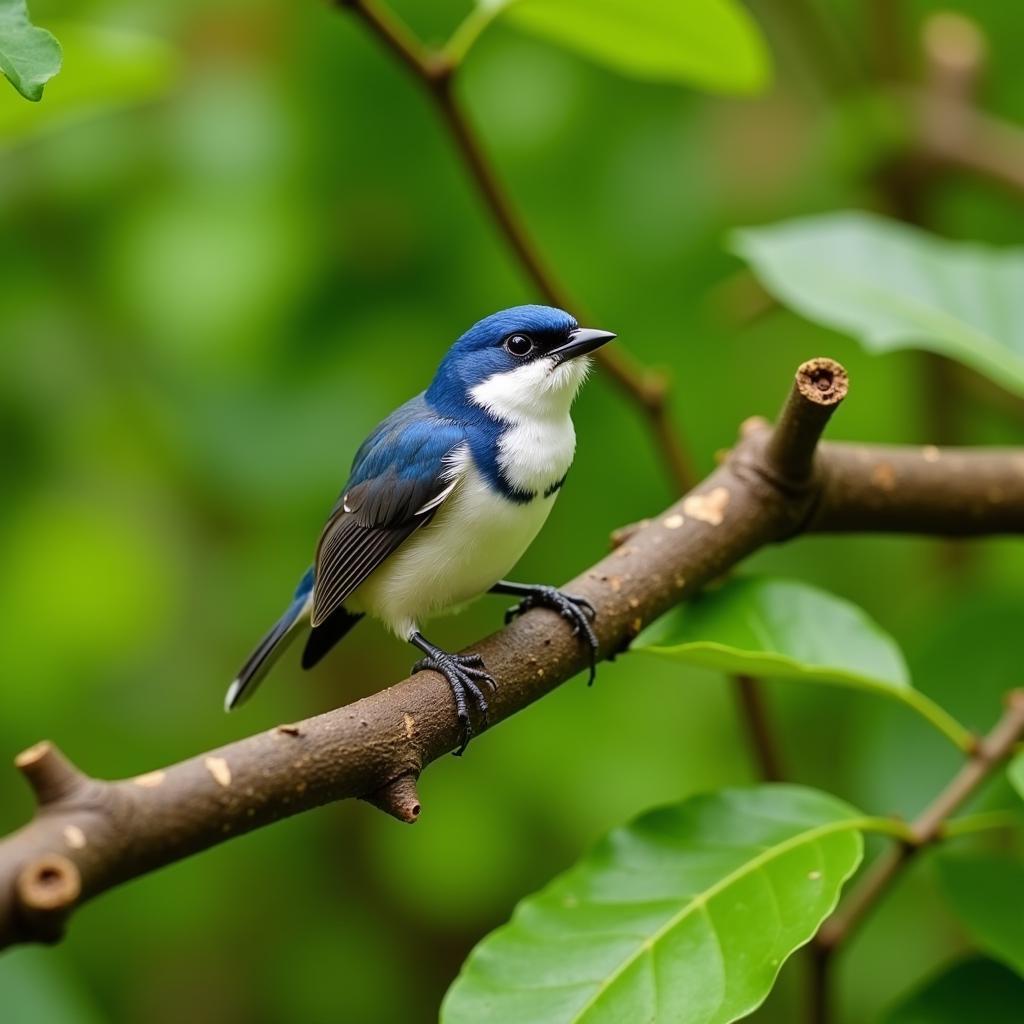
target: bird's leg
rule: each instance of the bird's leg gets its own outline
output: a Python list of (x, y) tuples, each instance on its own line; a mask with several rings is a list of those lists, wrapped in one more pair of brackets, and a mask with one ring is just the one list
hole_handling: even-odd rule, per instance
[(520, 602), (506, 611), (505, 618), (506, 625), (517, 616), (535, 607), (544, 607), (555, 611), (570, 623), (574, 635), (579, 636), (588, 647), (590, 662), (588, 685), (592, 684), (596, 675), (596, 658), (598, 650), (598, 640), (591, 624), (596, 615), (596, 611), (590, 602), (585, 599), (564, 593), (553, 586), (543, 585), (520, 584), (507, 581), (500, 581), (491, 588), (490, 593), (521, 597)]
[(460, 746), (455, 752), (457, 757), (463, 753), (474, 733), (473, 725), (468, 706), (471, 699), (479, 709), (481, 731), (487, 728), (489, 706), (483, 687), (496, 688), (496, 681), (486, 670), (481, 657), (475, 654), (467, 655), (449, 653), (432, 644), (417, 630), (408, 636), (409, 641), (426, 655), (412, 667), (412, 674), (425, 670), (436, 671), (445, 677), (451, 688), (462, 733)]

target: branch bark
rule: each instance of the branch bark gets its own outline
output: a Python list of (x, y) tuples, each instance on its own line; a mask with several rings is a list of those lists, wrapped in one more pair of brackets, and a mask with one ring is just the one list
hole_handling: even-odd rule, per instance
[[(0, 842), (0, 949), (20, 941), (55, 941), (75, 907), (113, 886), (280, 819), (339, 799), (359, 797), (410, 823), (421, 813), (415, 780), (426, 765), (457, 746), (460, 733), (449, 689), (442, 676), (425, 671), (356, 703), (296, 724), (286, 724), (164, 769), (114, 783), (91, 779), (74, 768), (48, 743), (20, 754), (16, 764), (35, 792), (39, 806), (33, 821)], [(736, 448), (713, 474), (661, 515), (621, 533), (614, 551), (566, 586), (594, 603), (601, 658), (621, 652), (644, 625), (765, 544), (789, 538), (808, 527), (838, 529), (836, 499), (846, 494), (859, 503), (864, 518), (854, 527), (872, 530), (877, 516), (890, 526), (926, 532), (949, 525), (941, 516), (911, 523), (899, 512), (901, 500), (915, 508), (923, 507), (920, 494), (974, 496), (992, 515), (968, 520), (975, 535), (1024, 529), (1024, 451), (991, 454), (892, 450), (882, 447), (829, 445), (808, 461), (805, 456), (843, 395), (837, 390), (825, 407), (811, 411), (800, 383), (821, 360), (803, 366), (775, 431), (762, 420), (748, 420)], [(500, 682), (490, 706), (493, 723), (511, 716), (585, 668), (586, 655), (560, 616), (538, 608), (473, 647)], [(1016, 495), (1016, 516), (984, 497), (1002, 466), (1002, 493)], [(908, 471), (900, 489), (891, 488), (876, 467), (892, 463)], [(798, 461), (810, 468), (802, 481), (779, 471)], [(951, 479), (947, 463), (958, 459), (959, 474)], [(779, 444), (791, 437), (792, 450)]]
[[(510, 197), (452, 88), (457, 68), (445, 54), (426, 48), (388, 8), (377, 0), (333, 0), (336, 6), (350, 10), (401, 64), (409, 70), (433, 102), (467, 172), (495, 224), (531, 282), (546, 302), (570, 311), (582, 321), (591, 319), (542, 257), (540, 249)], [(647, 420), (655, 444), (678, 491), (687, 490), (697, 479), (691, 458), (672, 425), (668, 408), (668, 383), (664, 373), (643, 367), (621, 348), (599, 350), (594, 357), (622, 393), (635, 404)]]

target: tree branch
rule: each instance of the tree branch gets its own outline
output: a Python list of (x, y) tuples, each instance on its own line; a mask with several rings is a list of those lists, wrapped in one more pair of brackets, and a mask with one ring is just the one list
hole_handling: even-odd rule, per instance
[(1016, 690), (1008, 694), (1005, 712), (990, 733), (980, 741), (971, 757), (943, 790), (910, 826), (912, 841), (889, 847), (872, 864), (836, 912), (824, 923), (814, 942), (812, 966), (812, 1023), (825, 1024), (829, 1018), (828, 988), (831, 964), (835, 953), (854, 933), (888, 890), (893, 881), (902, 874), (923, 848), (941, 839), (948, 819), (1013, 752), (1024, 735), (1024, 690)]
[[(333, 0), (336, 6), (351, 10), (383, 44), (409, 70), (431, 98), (468, 173), (493, 220), (531, 282), (546, 302), (574, 313), (580, 319), (589, 320), (587, 313), (545, 262), (536, 243), (511, 200), (452, 88), (457, 67), (445, 53), (426, 49), (391, 11), (377, 0)], [(647, 420), (655, 444), (678, 491), (689, 489), (697, 479), (692, 462), (670, 420), (668, 408), (668, 386), (665, 375), (640, 365), (621, 348), (599, 350), (594, 356), (621, 392), (639, 408)]]
[(969, 18), (959, 14), (944, 12), (931, 15), (925, 23), (922, 41), (926, 70), (926, 81), (923, 87), (896, 91), (895, 97), (908, 113), (915, 130), (914, 150), (909, 158), (925, 162), (918, 170), (926, 176), (935, 170), (949, 169), (973, 174), (996, 183), (1019, 199), (1024, 192), (1024, 131), (1017, 125), (978, 109), (975, 103), (978, 83), (984, 72), (988, 46), (980, 26)]
[(820, 449), (820, 500), (806, 529), (815, 532), (916, 532), (949, 537), (1024, 533), (1024, 450), (1008, 448), (941, 448), (934, 446), (823, 445)]
[[(76, 906), (113, 886), (280, 819), (343, 798), (362, 797), (403, 821), (415, 821), (421, 808), (414, 784), (423, 767), (458, 745), (460, 732), (449, 688), (441, 675), (425, 671), (353, 704), (299, 723), (284, 725), (161, 770), (113, 783), (87, 778), (47, 743), (22, 753), (16, 762), (35, 792), (39, 806), (33, 821), (0, 842), (0, 948), (22, 941), (53, 941)], [(811, 415), (800, 382), (820, 360), (803, 366), (775, 432), (762, 420), (749, 420), (736, 448), (713, 474), (661, 515), (620, 534), (616, 549), (566, 586), (592, 602), (598, 611), (595, 627), (603, 659), (623, 650), (644, 625), (761, 546), (793, 536), (823, 508), (822, 493), (861, 495), (877, 489), (876, 467), (889, 461), (888, 448), (834, 445), (823, 448), (803, 483), (780, 477), (779, 468), (801, 462), (840, 399)], [(500, 683), (490, 705), (493, 723), (510, 717), (586, 667), (587, 656), (565, 622), (555, 613), (538, 608), (473, 647)], [(964, 469), (956, 484), (962, 499), (990, 489), (1000, 457), (1005, 490), (1021, 486), (1023, 450), (998, 456), (941, 453), (927, 460), (904, 482), (904, 501), (917, 508), (921, 501), (914, 488), (930, 493), (949, 487), (947, 459), (962, 458)], [(880, 510), (866, 501), (858, 528), (871, 528), (876, 513), (898, 524), (899, 492), (885, 490)], [(1001, 514), (972, 520), (974, 533), (1001, 532), (1008, 524)], [(928, 532), (935, 524), (931, 517), (906, 527)], [(792, 452), (780, 446), (779, 437), (792, 438)]]

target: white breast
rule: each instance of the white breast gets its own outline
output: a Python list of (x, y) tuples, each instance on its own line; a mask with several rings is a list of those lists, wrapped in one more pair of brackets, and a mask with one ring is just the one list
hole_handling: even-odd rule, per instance
[(557, 495), (539, 496), (529, 503), (513, 503), (494, 492), (476, 466), (467, 460), (465, 471), (454, 490), (429, 524), (416, 532), (363, 583), (345, 604), (353, 611), (367, 611), (404, 639), (429, 617), (456, 608), (481, 595), (512, 569), (543, 526)]

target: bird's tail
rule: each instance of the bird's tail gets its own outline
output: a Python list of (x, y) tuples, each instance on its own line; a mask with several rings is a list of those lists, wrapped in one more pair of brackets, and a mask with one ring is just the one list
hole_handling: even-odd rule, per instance
[(262, 640), (249, 657), (228, 689), (225, 699), (225, 710), (230, 711), (252, 695), (257, 686), (280, 656), (287, 648), (297, 632), (296, 627), (304, 621), (308, 624), (308, 613), (312, 600), (314, 571), (311, 567), (302, 578), (287, 609)]

